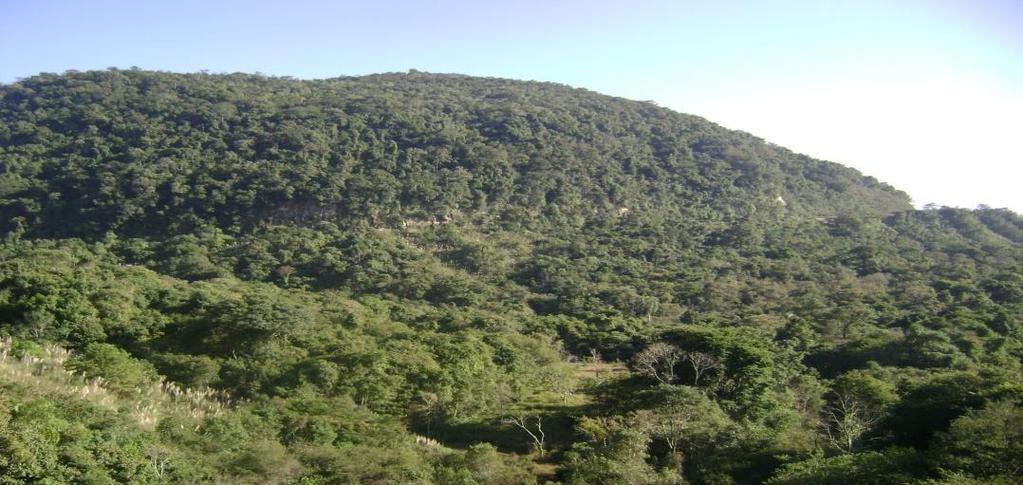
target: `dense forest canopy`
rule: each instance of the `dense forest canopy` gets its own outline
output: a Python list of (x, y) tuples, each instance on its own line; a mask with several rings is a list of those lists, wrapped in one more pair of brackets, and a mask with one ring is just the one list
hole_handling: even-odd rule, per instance
[(554, 84), (413, 72), (309, 81), (242, 74), (220, 75), (112, 70), (42, 74), (0, 88), (0, 483), (229, 482), (268, 483), (735, 483), (1017, 483), (1023, 476), (1023, 217), (1004, 209), (913, 208), (905, 194), (847, 167), (806, 157), (694, 116)]

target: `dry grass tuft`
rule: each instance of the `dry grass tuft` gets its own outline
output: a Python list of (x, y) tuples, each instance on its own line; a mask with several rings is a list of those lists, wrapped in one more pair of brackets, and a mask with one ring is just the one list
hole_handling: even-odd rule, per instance
[(124, 412), (134, 417), (142, 427), (153, 429), (161, 418), (172, 416), (190, 417), (200, 422), (208, 417), (217, 416), (238, 403), (225, 392), (207, 388), (201, 389), (183, 388), (174, 383), (161, 380), (143, 388), (136, 388), (135, 396), (130, 398), (107, 389), (105, 380), (101, 376), (92, 377), (66, 370), (63, 365), (70, 355), (68, 350), (52, 345), (45, 346), (41, 357), (29, 355), (16, 357), (12, 354), (14, 342), (9, 338), (0, 338), (0, 381), (5, 380), (38, 390), (39, 394), (55, 394), (84, 399), (96, 405)]

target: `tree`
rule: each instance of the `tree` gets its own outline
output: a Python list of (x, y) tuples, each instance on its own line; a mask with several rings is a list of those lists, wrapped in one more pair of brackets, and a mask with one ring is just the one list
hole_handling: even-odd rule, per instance
[(1018, 480), (1023, 479), (1023, 408), (1010, 400), (992, 402), (983, 408), (970, 411), (953, 421), (948, 430), (940, 435), (938, 441), (943, 464), (953, 469), (964, 470), (978, 477), (1012, 477)]
[(679, 484), (679, 475), (674, 470), (664, 470), (659, 475), (647, 461), (649, 437), (636, 429), (619, 428), (611, 430), (606, 439), (606, 444), (598, 445), (587, 443), (575, 443), (565, 456), (561, 472), (567, 485), (605, 484), (612, 485)]
[(714, 449), (729, 442), (722, 434), (732, 426), (732, 422), (716, 403), (703, 391), (694, 387), (662, 385), (656, 391), (660, 403), (651, 409), (638, 412), (634, 415), (631, 424), (654, 439), (662, 441), (668, 448), (671, 458), (681, 471), (683, 457), (688, 454), (698, 454), (700, 461), (707, 462)]
[(723, 366), (716, 358), (708, 354), (701, 352), (685, 352), (684, 359), (689, 362), (693, 369), (694, 375), (693, 386), (699, 386), (700, 377), (710, 370), (722, 370)]
[(826, 457), (821, 453), (816, 454), (805, 460), (784, 465), (766, 483), (770, 485), (843, 485), (850, 484), (881, 485), (915, 483), (925, 469), (922, 455), (913, 449), (889, 448), (882, 451), (866, 451)]
[(412, 407), (412, 411), (419, 416), (425, 422), (427, 435), (430, 434), (432, 425), (440, 416), (443, 412), (443, 404), (440, 398), (436, 393), (430, 392), (421, 392), (418, 396), (417, 400)]
[(582, 416), (576, 425), (576, 431), (586, 436), (591, 442), (600, 446), (607, 446), (609, 437), (616, 431), (623, 428), (625, 425), (622, 418), (617, 416), (596, 416), (598, 417)]
[(879, 420), (879, 416), (861, 399), (848, 392), (838, 392), (824, 411), (824, 418), (822, 426), (830, 444), (837, 449), (845, 453), (851, 453), (860, 447), (862, 437), (868, 433)]
[(92, 343), (87, 346), (83, 352), (71, 356), (64, 364), (67, 369), (91, 377), (98, 376), (106, 379), (106, 387), (122, 394), (136, 394), (140, 388), (145, 387), (155, 382), (157, 374), (153, 366), (148, 362), (135, 359), (125, 351), (111, 344)]
[(658, 342), (649, 346), (638, 354), (634, 359), (633, 363), (642, 374), (655, 379), (662, 384), (671, 384), (675, 378), (675, 367), (686, 355), (676, 346), (662, 342)]
[(289, 284), (290, 277), (297, 271), (296, 268), (290, 265), (282, 265), (277, 268), (277, 274), (282, 277), (284, 286), (288, 286)]
[[(545, 441), (546, 437), (542, 427), (542, 419), (540, 415), (520, 414), (506, 417), (502, 422), (513, 425), (525, 431), (531, 437), (540, 456), (544, 456), (546, 452), (545, 447)], [(534, 423), (530, 423), (531, 419)]]

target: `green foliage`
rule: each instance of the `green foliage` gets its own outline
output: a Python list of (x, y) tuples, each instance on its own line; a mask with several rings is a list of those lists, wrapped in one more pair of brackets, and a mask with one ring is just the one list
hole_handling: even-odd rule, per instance
[[(41, 75), (0, 87), (0, 387), (0, 482), (473, 483), (761, 483), (956, 483), (1015, 481), (1017, 405), (1023, 394), (1023, 219), (1006, 209), (912, 209), (905, 194), (851, 169), (806, 157), (689, 115), (559, 85), (412, 72), (311, 81), (250, 75), (180, 74), (115, 70)], [(500, 423), (517, 412), (543, 419), (547, 454), (523, 457), (522, 433)], [(836, 429), (836, 417), (857, 430), (844, 455), (825, 456), (820, 448)], [(634, 373), (657, 347), (677, 353), (664, 376)]]
[(921, 456), (913, 450), (895, 448), (880, 452), (870, 451), (852, 454), (846, 454), (828, 458), (818, 455), (804, 461), (786, 465), (772, 478), (767, 483), (774, 485), (801, 485), (805, 484), (838, 485), (854, 483), (872, 485), (892, 485), (909, 483), (923, 470), (925, 465)]
[(179, 443), (163, 443), (151, 433), (141, 429), (129, 418), (99, 406), (66, 396), (54, 395), (31, 397), (38, 390), (0, 381), (4, 396), (0, 401), (0, 480), (4, 483), (164, 483), (174, 481), (208, 480), (211, 476), (200, 456), (181, 448)]
[(510, 462), (500, 455), (494, 446), (486, 443), (480, 443), (469, 447), (464, 453), (448, 455), (442, 462), (442, 466), (435, 471), (434, 479), (436, 483), (467, 485), (514, 485), (535, 483), (535, 478), (525, 470), (521, 463)]
[(986, 384), (980, 376), (970, 373), (954, 373), (931, 377), (907, 390), (897, 406), (892, 409), (883, 426), (894, 434), (897, 443), (922, 447), (928, 444), (936, 432), (946, 429), (952, 421), (972, 408), (982, 407), (985, 401), (984, 395)]
[(1010, 401), (993, 401), (982, 409), (972, 410), (953, 421), (947, 432), (941, 434), (939, 448), (942, 454), (941, 463), (949, 469), (963, 471), (978, 477), (994, 477), (1023, 479), (1023, 408)]
[(147, 362), (134, 359), (125, 351), (111, 344), (104, 344), (95, 343), (87, 345), (82, 353), (75, 355), (64, 364), (67, 369), (83, 375), (102, 377), (106, 383), (106, 387), (117, 392), (129, 395), (135, 393), (137, 388), (146, 387), (154, 381), (157, 374), (152, 365)]
[(647, 456), (646, 446), (649, 438), (641, 432), (624, 428), (612, 430), (599, 446), (586, 443), (578, 443), (566, 454), (563, 472), (565, 484), (582, 484), (599, 483), (619, 485), (634, 484), (675, 483), (680, 477), (669, 471), (658, 473), (646, 462)]

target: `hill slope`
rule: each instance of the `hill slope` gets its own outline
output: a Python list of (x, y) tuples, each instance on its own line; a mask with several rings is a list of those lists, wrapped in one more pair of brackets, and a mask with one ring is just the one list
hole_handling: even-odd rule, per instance
[[(1007, 210), (912, 209), (905, 194), (847, 167), (808, 158), (690, 115), (559, 85), (412, 72), (315, 81), (247, 76), (113, 71), (38, 76), (0, 87), (0, 228), (7, 237), (0, 253), (0, 334), (59, 344), (87, 357), (81, 367), (128, 389), (166, 378), (192, 388), (213, 387), (246, 401), (197, 428), (235, 433), (211, 453), (220, 458), (175, 476), (165, 470), (138, 472), (147, 480), (506, 483), (555, 478), (567, 483), (726, 483), (856, 481), (862, 468), (884, 469), (880, 483), (960, 477), (1013, 480), (1012, 447), (978, 452), (968, 442), (979, 421), (1019, 420), (1023, 299), (1023, 218)], [(58, 460), (51, 467), (0, 461), (0, 476), (79, 478)], [(179, 456), (203, 456), (207, 438), (172, 434), (156, 437)], [(277, 460), (273, 470), (252, 461), (263, 451)], [(127, 476), (108, 469), (96, 476)]]
[(5, 150), (5, 221), (22, 216), (31, 227), (42, 219), (74, 216), (79, 223), (62, 229), (65, 234), (99, 234), (108, 229), (146, 234), (161, 230), (187, 228), (201, 220), (244, 227), (266, 221), (364, 219), (393, 224), (409, 218), (490, 216), (507, 225), (528, 225), (537, 219), (567, 219), (577, 223), (617, 215), (621, 209), (681, 218), (715, 219), (725, 223), (750, 216), (754, 208), (771, 209), (782, 197), (789, 212), (827, 216), (855, 210), (876, 215), (909, 208), (905, 195), (842, 166), (799, 156), (743, 133), (728, 131), (704, 120), (648, 105), (551, 84), (411, 73), (316, 81), (301, 81), (241, 75), (221, 76), (158, 74), (132, 70), (35, 77), (3, 88), (1, 143)]

